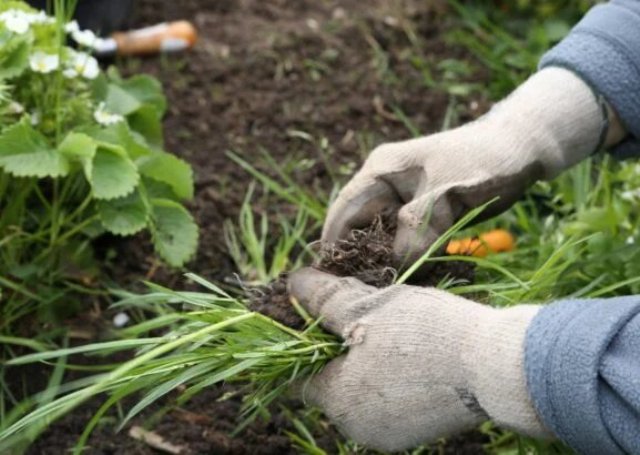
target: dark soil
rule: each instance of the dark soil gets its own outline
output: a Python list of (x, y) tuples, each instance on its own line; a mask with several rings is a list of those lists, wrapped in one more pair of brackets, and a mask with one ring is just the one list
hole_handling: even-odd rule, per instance
[[(236, 418), (242, 404), (238, 397), (220, 400), (227, 393), (233, 393), (234, 388), (226, 387), (208, 389), (197, 396), (184, 407), (175, 407), (147, 429), (161, 436), (165, 442), (183, 448), (182, 454), (197, 455), (223, 455), (228, 454), (257, 455), (291, 455), (301, 453), (292, 444), (285, 432), (296, 432), (285, 412), (274, 412), (268, 421), (258, 420), (237, 437), (230, 436), (237, 424)], [(100, 401), (96, 400), (58, 421), (29, 448), (27, 455), (58, 455), (64, 453), (77, 442), (77, 438), (100, 405)], [(163, 453), (136, 439), (130, 437), (128, 428), (116, 434), (117, 416), (112, 416), (105, 419), (96, 429), (83, 453), (94, 455), (151, 455)], [(434, 452), (443, 455), (470, 455), (483, 453), (482, 445), (487, 443), (486, 437), (474, 432), (451, 438), (444, 444), (434, 446)], [(314, 433), (316, 444), (330, 455), (338, 452), (334, 441), (340, 436), (326, 421), (322, 421)], [(294, 401), (285, 403), (290, 410), (301, 408), (301, 404)], [(131, 425), (143, 425), (154, 422), (139, 419)]]
[[(425, 1), (291, 0), (138, 0), (137, 26), (184, 18), (193, 21), (200, 32), (198, 47), (186, 54), (115, 62), (124, 74), (150, 72), (163, 82), (170, 105), (165, 124), (166, 148), (192, 163), (196, 174), (196, 195), (190, 207), (200, 226), (200, 249), (188, 268), (209, 279), (224, 282), (236, 271), (222, 236), (224, 219), (236, 219), (251, 177), (230, 160), (225, 152), (231, 150), (267, 173), (271, 172), (259, 153), (266, 149), (279, 164), (292, 170), (294, 179), (313, 191), (328, 194), (336, 181), (345, 181), (374, 145), (410, 137), (410, 132), (396, 111), (400, 111), (423, 133), (439, 131), (450, 99), (446, 93), (427, 86), (421, 69), (415, 67), (416, 52), (425, 65), (435, 68), (438, 61), (449, 58), (470, 59), (465, 50), (446, 44), (442, 34), (452, 26), (446, 0)], [(239, 397), (218, 401), (230, 389), (226, 387), (209, 389), (182, 408), (173, 408), (148, 428), (170, 443), (183, 447), (186, 454), (296, 454), (285, 432), (294, 429), (278, 408), (269, 421), (257, 421), (238, 437), (228, 436), (237, 423)], [(388, 247), (389, 233), (379, 226), (369, 232), (356, 230), (348, 241), (322, 253), (320, 268), (340, 275), (353, 275), (370, 284), (387, 285), (393, 277)], [(147, 237), (141, 235), (131, 239), (104, 238), (97, 249), (115, 283), (133, 289), (143, 277), (171, 287), (184, 288), (183, 273), (167, 269), (156, 259)], [(84, 406), (55, 424), (29, 449), (29, 454), (61, 454), (73, 446), (99, 402)], [(128, 436), (128, 429), (114, 435), (117, 416), (111, 413), (91, 436), (86, 454), (152, 454), (160, 452)], [(271, 314), (291, 326), (301, 321), (292, 319), (284, 280), (262, 292), (262, 305), (279, 307)], [(452, 439), (439, 453), (482, 453), (483, 436), (477, 434)], [(478, 96), (455, 111), (460, 122), (482, 114), (489, 102)], [(255, 212), (295, 217), (296, 208), (285, 203), (255, 206)], [(449, 265), (436, 268), (430, 278), (435, 285), (443, 276), (469, 277), (469, 270)], [(336, 453), (335, 432), (326, 422), (322, 422), (324, 430), (315, 436), (328, 453)], [(133, 424), (143, 425), (152, 414), (147, 413)], [(469, 78), (480, 82), (486, 76), (478, 72)], [(309, 239), (317, 238), (317, 233), (309, 232)]]
[[(347, 238), (339, 240), (335, 244), (321, 246), (318, 259), (314, 265), (317, 269), (339, 276), (349, 276), (354, 277), (367, 284), (381, 288), (391, 285), (396, 279), (398, 272), (394, 266), (393, 242), (396, 229), (396, 222), (395, 213), (387, 213), (376, 217), (370, 226), (365, 229), (352, 230)], [(435, 286), (444, 279), (453, 278), (470, 282), (474, 280), (474, 264), (463, 261), (440, 262), (436, 268), (432, 266), (415, 274), (407, 280), (411, 284), (421, 286)]]
[(304, 328), (305, 322), (292, 305), (290, 299), (290, 295), (287, 289), (287, 276), (284, 274), (276, 280), (267, 285), (260, 286), (250, 290), (250, 295), (249, 308), (254, 311), (261, 313), (287, 326), (300, 330)]
[[(162, 80), (170, 104), (165, 123), (166, 148), (191, 162), (196, 174), (196, 195), (191, 207), (200, 225), (200, 249), (188, 268), (209, 279), (223, 281), (234, 268), (222, 235), (223, 220), (235, 219), (251, 178), (227, 156), (227, 151), (233, 151), (266, 173), (273, 172), (260, 153), (265, 149), (280, 165), (292, 170), (293, 178), (313, 191), (328, 195), (336, 180), (344, 182), (371, 149), (380, 143), (410, 138), (411, 133), (393, 109), (398, 108), (423, 133), (439, 131), (450, 100), (446, 92), (425, 86), (422, 70), (415, 68), (411, 58), (418, 48), (419, 57), (434, 68), (441, 59), (469, 58), (465, 50), (445, 44), (442, 35), (450, 16), (445, 1), (368, 2), (327, 0), (319, 3), (311, 0), (204, 0), (166, 1), (140, 0), (138, 24), (186, 18), (196, 23), (201, 37), (193, 52), (177, 56), (122, 61), (119, 65), (124, 73), (148, 72)], [(112, 274), (120, 285), (138, 281), (141, 275), (169, 285), (177, 285), (182, 277), (160, 266), (144, 236), (121, 242), (114, 255)], [(455, 112), (460, 122), (481, 114), (489, 102), (480, 96), (466, 104), (461, 104)], [(294, 217), (297, 209), (284, 202), (275, 207), (272, 200), (269, 207), (255, 204), (255, 211)], [(479, 72), (470, 78), (474, 80), (484, 77)], [(413, 34), (417, 35), (418, 45), (411, 42)]]
[[(212, 388), (195, 397), (184, 407), (175, 407), (159, 419), (148, 418), (161, 409), (157, 405), (147, 412), (147, 420), (139, 419), (120, 433), (115, 433), (117, 418), (113, 416), (104, 419), (104, 423), (95, 430), (84, 453), (106, 455), (149, 455), (162, 452), (139, 440), (132, 438), (129, 434), (129, 429), (134, 426), (142, 426), (160, 436), (167, 443), (182, 448), (181, 454), (249, 454), (268, 455), (293, 454), (297, 453), (285, 431), (296, 431), (284, 412), (275, 412), (269, 420), (258, 420), (236, 437), (229, 436), (236, 428), (238, 423), (236, 419), (242, 404), (238, 395), (227, 398), (225, 394), (232, 394), (237, 391), (229, 385), (217, 388)], [(60, 455), (75, 444), (84, 427), (101, 403), (96, 400), (59, 421), (30, 447), (28, 453), (36, 455)], [(334, 439), (338, 436), (333, 429), (315, 435), (318, 445), (331, 453), (335, 451)], [(300, 402), (290, 401), (285, 404), (291, 409), (302, 408)]]

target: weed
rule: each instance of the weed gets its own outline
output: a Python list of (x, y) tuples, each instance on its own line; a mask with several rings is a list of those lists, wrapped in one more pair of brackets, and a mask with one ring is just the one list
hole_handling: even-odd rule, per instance
[(489, 95), (494, 99), (502, 98), (514, 89), (535, 69), (542, 54), (559, 41), (569, 32), (571, 25), (575, 23), (593, 2), (587, 1), (571, 1), (569, 5), (558, 8), (558, 4), (553, 2), (523, 2), (505, 3), (504, 8), (496, 8), (494, 2), (485, 2), (463, 3), (456, 0), (450, 0), (449, 3), (457, 13), (463, 26), (454, 28), (445, 35), (448, 41), (469, 49), (492, 74), (488, 88)]
[[(303, 207), (298, 211), (292, 223), (284, 216), (278, 216), (279, 235), (274, 236), (275, 229), (269, 221), (267, 213), (263, 213), (259, 220), (255, 219), (252, 203), (255, 185), (251, 185), (240, 211), (237, 223), (227, 220), (224, 226), (224, 235), (229, 252), (234, 261), (243, 280), (250, 285), (256, 285), (270, 282), (286, 271), (298, 268), (303, 264), (306, 258), (312, 257), (313, 253), (306, 242), (310, 231), (317, 230), (310, 221), (308, 213)], [(265, 195), (264, 200), (269, 196)], [(275, 236), (277, 240), (273, 241)]]
[(262, 183), (267, 190), (296, 207), (304, 209), (315, 221), (322, 222), (326, 212), (327, 201), (322, 196), (312, 192), (295, 181), (293, 179), (290, 174), (285, 171), (281, 165), (276, 162), (266, 150), (261, 150), (262, 156), (270, 170), (276, 173), (277, 177), (274, 178), (259, 170), (254, 166), (233, 152), (229, 152), (228, 156), (257, 180)]
[[(143, 396), (127, 414), (120, 427), (154, 401), (181, 386), (185, 388), (178, 401), (184, 402), (204, 388), (222, 382), (247, 382), (244, 414), (244, 425), (266, 411), (266, 407), (294, 382), (311, 375), (342, 350), (340, 343), (317, 327), (317, 321), (310, 324), (302, 331), (296, 331), (258, 313), (249, 311), (240, 300), (233, 298), (216, 286), (194, 275), (188, 277), (206, 287), (210, 293), (176, 292), (151, 284), (152, 293), (148, 295), (126, 295), (123, 304), (137, 306), (150, 310), (159, 307), (186, 305), (190, 310), (174, 313), (168, 318), (164, 314), (126, 330), (128, 335), (137, 334), (131, 338), (52, 351), (36, 353), (10, 360), (7, 364), (12, 365), (46, 361), (80, 353), (87, 355), (106, 354), (138, 348), (136, 357), (105, 373), (75, 381), (45, 393), (62, 396), (39, 407), (0, 432), (0, 449), (5, 450), (23, 443), (41, 430), (52, 420), (99, 393), (107, 393), (110, 397), (89, 424), (81, 440), (81, 445), (101, 415), (111, 406), (130, 394), (143, 392)], [(159, 327), (171, 328), (162, 336), (142, 336)], [(303, 314), (305, 321), (310, 319), (307, 314)]]

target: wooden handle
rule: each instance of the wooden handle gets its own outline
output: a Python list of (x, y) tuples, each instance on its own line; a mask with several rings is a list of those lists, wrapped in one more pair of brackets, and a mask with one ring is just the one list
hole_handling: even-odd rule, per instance
[(189, 21), (176, 21), (178, 22), (164, 23), (132, 31), (114, 33), (112, 36), (117, 45), (117, 54), (122, 55), (137, 55), (152, 54), (162, 52), (173, 52), (192, 48), (197, 39), (197, 33), (194, 26)]

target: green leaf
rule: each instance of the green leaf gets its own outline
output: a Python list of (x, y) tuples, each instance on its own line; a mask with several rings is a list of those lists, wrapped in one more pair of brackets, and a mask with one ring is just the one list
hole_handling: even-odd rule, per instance
[(93, 162), (98, 144), (96, 142), (93, 138), (83, 133), (70, 132), (58, 147), (59, 152), (70, 160), (78, 161), (82, 166), (87, 180), (91, 180)]
[(93, 90), (98, 99), (104, 99), (106, 108), (110, 112), (122, 115), (127, 117), (127, 121), (132, 130), (139, 133), (152, 145), (158, 148), (162, 148), (163, 139), (161, 119), (166, 109), (166, 100), (162, 92), (162, 87), (156, 79), (148, 76), (139, 75), (126, 80), (119, 80), (106, 84), (94, 84)]
[(192, 168), (188, 163), (173, 155), (165, 152), (157, 152), (140, 160), (138, 163), (140, 173), (143, 175), (170, 185), (177, 197), (184, 199), (191, 199), (194, 193), (193, 174)]
[(58, 151), (62, 154), (72, 159), (76, 158), (81, 159), (92, 159), (95, 155), (97, 144), (93, 138), (83, 133), (71, 132), (65, 138), (58, 147)]
[(107, 96), (110, 83), (107, 76), (104, 72), (100, 72), (98, 76), (94, 79), (88, 82), (91, 90), (92, 95), (94, 99), (97, 103), (105, 101)]
[(162, 118), (156, 108), (148, 104), (141, 107), (127, 117), (128, 122), (132, 129), (140, 134), (153, 146), (160, 149), (163, 147), (163, 141)]
[(139, 109), (142, 105), (135, 97), (117, 85), (113, 84), (109, 84), (107, 90), (105, 101), (105, 107), (108, 112), (125, 116), (134, 112)]
[(69, 171), (69, 162), (65, 156), (49, 146), (44, 136), (34, 129), (25, 121), (21, 121), (5, 130), (0, 137), (0, 166), (8, 173), (18, 177), (59, 177), (67, 175)]
[(10, 41), (4, 43), (0, 37), (0, 80), (12, 78), (19, 76), (28, 66), (28, 59), (30, 48), (30, 42), (25, 38), (20, 39), (12, 36)]
[(19, 0), (4, 0), (0, 5), (0, 12), (15, 9), (22, 11), (28, 12), (32, 13), (38, 11), (32, 8), (23, 1)]
[(147, 224), (149, 215), (149, 210), (142, 197), (139, 191), (135, 191), (126, 197), (104, 201), (99, 201), (97, 205), (99, 214), (102, 224), (106, 230), (114, 234), (125, 236), (132, 235), (145, 228)]
[(566, 21), (555, 19), (549, 19), (543, 24), (545, 33), (547, 39), (552, 43), (558, 42), (568, 34), (571, 28), (571, 26)]
[(165, 183), (147, 177), (142, 174), (142, 182), (145, 188), (145, 192), (148, 198), (153, 199), (157, 198), (164, 199), (169, 199), (173, 200), (176, 196), (174, 191), (171, 186)]
[(123, 148), (131, 159), (135, 160), (141, 157), (152, 153), (149, 147), (145, 142), (143, 137), (130, 130), (126, 122), (120, 122), (104, 127), (96, 126), (87, 130), (87, 134), (102, 142), (109, 143)]
[(93, 162), (89, 181), (93, 190), (93, 194), (96, 199), (102, 199), (109, 200), (126, 196), (134, 190), (139, 181), (139, 176), (135, 164), (126, 156), (126, 152), (120, 147), (115, 146), (108, 144), (100, 143), (97, 149)]
[(120, 87), (135, 98), (142, 104), (147, 104), (153, 106), (157, 112), (159, 117), (165, 113), (167, 104), (160, 82), (156, 79), (150, 76), (144, 75), (136, 75), (120, 83)]
[(169, 264), (176, 267), (182, 266), (196, 251), (198, 240), (198, 227), (189, 212), (179, 203), (166, 199), (152, 199), (152, 226), (153, 242), (157, 251), (164, 260)]
[(106, 90), (105, 102), (107, 110), (111, 112), (126, 116), (132, 114), (143, 107), (151, 109), (157, 118), (161, 118), (166, 109), (166, 100), (162, 92), (162, 88), (159, 82), (150, 76), (138, 75), (127, 80), (119, 81), (110, 83)]

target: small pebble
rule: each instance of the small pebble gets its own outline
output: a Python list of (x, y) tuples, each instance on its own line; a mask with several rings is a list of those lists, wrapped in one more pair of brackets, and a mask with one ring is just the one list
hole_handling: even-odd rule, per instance
[(124, 326), (130, 321), (130, 317), (124, 312), (121, 312), (116, 314), (113, 318), (113, 324), (116, 328), (120, 328)]
[(306, 22), (308, 27), (312, 30), (316, 32), (319, 28), (319, 23), (316, 19), (312, 18), (308, 18)]

